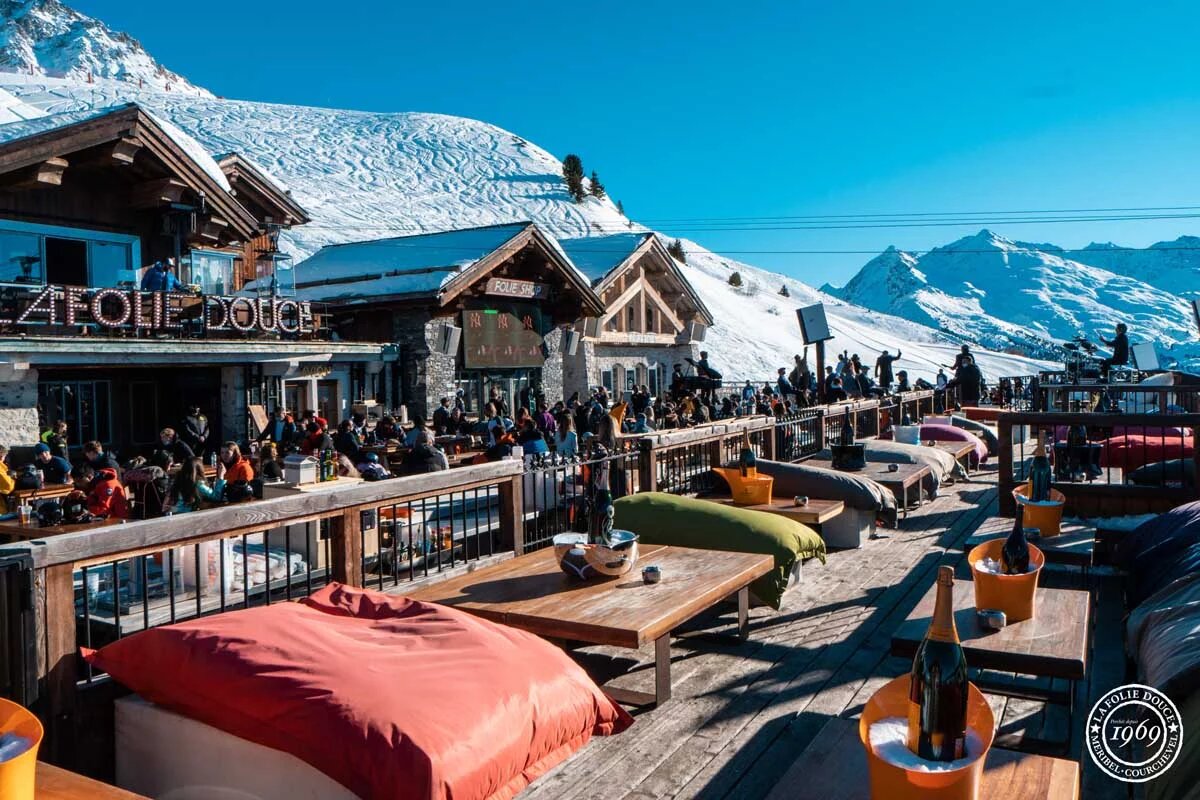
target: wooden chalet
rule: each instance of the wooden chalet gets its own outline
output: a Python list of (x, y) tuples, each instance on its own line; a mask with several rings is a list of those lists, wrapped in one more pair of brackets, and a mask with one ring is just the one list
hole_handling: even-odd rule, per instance
[(461, 388), (468, 410), (477, 411), (495, 387), (512, 403), (527, 403), (541, 391), (552, 400), (563, 396), (567, 351), (579, 338), (570, 332), (578, 320), (602, 315), (602, 302), (557, 243), (532, 222), (516, 223), (328, 246), (297, 266), (297, 298), (330, 303), (340, 335), (350, 339), (396, 344), (399, 361), (385, 370), (384, 383), (388, 406), (406, 405), (414, 414), (430, 414), (440, 401)]
[(590, 387), (603, 386), (610, 391), (627, 395), (636, 386), (646, 385), (655, 396), (666, 389), (674, 364), (685, 364), (684, 358), (696, 358), (706, 329), (713, 324), (713, 317), (657, 236), (648, 232), (562, 240), (561, 244), (578, 268), (586, 275), (604, 304), (604, 312), (567, 363), (567, 392), (586, 392)]
[[(296, 406), (317, 408), (337, 419), (368, 390), (369, 375), (377, 374), (381, 348), (328, 341), (321, 331), (320, 313), (294, 298), (274, 275), (288, 261), (278, 248), (280, 231), (310, 220), (302, 208), (262, 170), (237, 155), (223, 156), (219, 164), (194, 139), (135, 103), (105, 109), (49, 115), (2, 125), (0, 136), (0, 444), (27, 445), (37, 441), (39, 430), (60, 419), (67, 421), (71, 446), (93, 439), (132, 450), (155, 440), (159, 427), (178, 424), (188, 405), (199, 404), (224, 438), (239, 438), (254, 431), (255, 408), (269, 408), (291, 394)], [(140, 291), (145, 270), (156, 261), (171, 262), (186, 290), (171, 293)], [(236, 296), (251, 276), (265, 289), (264, 294)], [(340, 376), (340, 381), (318, 387), (318, 379)]]

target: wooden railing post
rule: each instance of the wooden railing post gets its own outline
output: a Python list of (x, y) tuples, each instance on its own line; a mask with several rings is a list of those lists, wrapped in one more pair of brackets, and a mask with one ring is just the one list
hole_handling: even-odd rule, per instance
[(639, 486), (641, 492), (657, 492), (657, 475), (658, 469), (655, 442), (652, 438), (647, 437), (639, 440)]
[(778, 427), (774, 419), (769, 417), (767, 426), (761, 429), (763, 438), (762, 445), (763, 456), (765, 460), (775, 461), (777, 454), (776, 449)]
[(1012, 497), (1012, 491), (1015, 486), (1013, 466), (1013, 425), (1010, 414), (1001, 413), (998, 418), (997, 426), (998, 448), (998, 502), (1000, 516), (1015, 516), (1015, 502)]
[(523, 505), (523, 475), (517, 475), (498, 484), (499, 502), (499, 515), (501, 546), (506, 549), (510, 549), (518, 556), (524, 554), (525, 540)]
[(71, 564), (63, 564), (37, 570), (35, 597), (45, 611), (39, 617), (38, 643), (42, 649), (39, 673), (42, 680), (42, 697), (47, 741), (41, 750), (43, 759), (68, 768), (75, 766), (77, 758), (76, 660), (77, 656), (75, 599)]
[(335, 580), (348, 585), (359, 587), (363, 586), (363, 572), (362, 559), (363, 555), (360, 514), (359, 510), (347, 509), (341, 515), (329, 518), (332, 567)]

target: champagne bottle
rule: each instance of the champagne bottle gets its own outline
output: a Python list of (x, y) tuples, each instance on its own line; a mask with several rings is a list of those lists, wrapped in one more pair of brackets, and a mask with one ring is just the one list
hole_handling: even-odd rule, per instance
[(1002, 546), (1000, 559), (1003, 575), (1024, 574), (1029, 571), (1030, 553), (1023, 526), (1023, 506), (1018, 505), (1014, 524), (1012, 531)]
[(855, 440), (855, 433), (850, 421), (851, 417), (850, 407), (846, 406), (840, 437), (840, 444), (844, 446), (853, 445)]
[(609, 544), (615, 510), (609, 480), (609, 462), (599, 461), (592, 465), (592, 475), (593, 481), (591, 506), (588, 517), (588, 544), (605, 545)]
[(1031, 486), (1030, 499), (1034, 502), (1044, 502), (1049, 500), (1052, 480), (1052, 474), (1049, 459), (1046, 451), (1044, 439), (1039, 434), (1038, 447), (1030, 467), (1030, 476)]
[(757, 476), (757, 471), (756, 456), (754, 452), (748, 431), (743, 431), (743, 442), (739, 460), (739, 464), (741, 475), (745, 478), (752, 478)]
[(967, 665), (955, 626), (953, 612), (953, 567), (941, 566), (938, 571), (936, 600), (932, 620), (925, 638), (920, 645), (912, 666), (909, 703), (908, 748), (921, 758), (932, 761), (951, 761), (965, 757), (968, 686)]

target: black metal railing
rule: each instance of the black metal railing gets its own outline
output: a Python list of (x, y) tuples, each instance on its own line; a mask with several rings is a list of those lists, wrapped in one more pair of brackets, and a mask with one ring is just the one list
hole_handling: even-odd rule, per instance
[(776, 418), (774, 429), (774, 455), (776, 461), (793, 462), (815, 455), (823, 448), (823, 408), (801, 409), (790, 415)]
[[(302, 597), (325, 585), (330, 579), (330, 557), (327, 520), (315, 520), (304, 523), (185, 545), (81, 567), (73, 572), (77, 628), (82, 647), (98, 648), (136, 632), (197, 617)], [(97, 676), (90, 665), (84, 665), (82, 683), (91, 683)]]
[(589, 459), (548, 454), (527, 459), (527, 468), (523, 478), (523, 507), (526, 551), (550, 546), (555, 535), (568, 532), (582, 532), (586, 530), (588, 509), (593, 493), (607, 475), (608, 486), (615, 499), (642, 491), (641, 483), (643, 456), (639, 450), (627, 446), (617, 452), (599, 459)]

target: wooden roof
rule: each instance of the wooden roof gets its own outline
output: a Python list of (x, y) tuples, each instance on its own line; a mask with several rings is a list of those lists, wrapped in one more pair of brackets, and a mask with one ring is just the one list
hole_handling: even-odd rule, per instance
[(150, 114), (135, 104), (127, 104), (93, 116), (36, 132), (0, 143), (0, 184), (12, 189), (29, 179), (44, 185), (60, 185), (63, 172), (69, 173), (73, 166), (94, 166), (98, 164), (125, 167), (146, 166), (145, 154), (151, 155), (160, 168), (134, 173), (142, 181), (137, 190), (150, 197), (188, 190), (203, 201), (210, 217), (224, 228), (230, 241), (246, 241), (258, 234), (261, 225), (251, 212), (238, 203), (222, 183), (220, 174), (214, 175)]
[(229, 181), (236, 196), (241, 204), (253, 203), (259, 207), (272, 222), (288, 227), (305, 224), (311, 221), (311, 217), (291, 196), (289, 191), (284, 188), (260, 167), (237, 152), (217, 156), (217, 163)]

